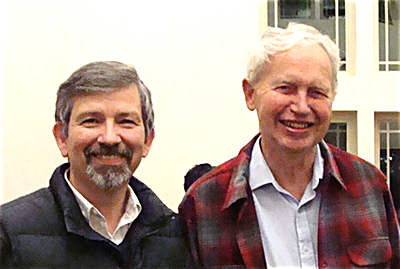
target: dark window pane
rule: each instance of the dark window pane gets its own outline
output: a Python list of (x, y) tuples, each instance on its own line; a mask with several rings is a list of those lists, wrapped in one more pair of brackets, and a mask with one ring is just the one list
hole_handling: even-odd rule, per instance
[(340, 131), (341, 130), (345, 130), (346, 132), (347, 128), (347, 124), (345, 123), (337, 123), (337, 125)]
[(400, 205), (400, 149), (392, 149), (390, 153), (391, 158), (390, 165), (390, 188), (393, 198), (396, 209), (399, 209)]
[(339, 0), (339, 15), (340, 17), (344, 17), (345, 15), (345, 0)]
[(379, 125), (379, 129), (382, 130), (386, 130), (387, 129), (386, 125), (387, 127), (387, 123), (385, 122), (380, 122)]
[(400, 133), (390, 133), (390, 149), (400, 149)]
[(271, 1), (271, 0), (267, 2), (268, 16), (268, 26), (275, 26), (274, 20), (275, 22), (275, 14), (274, 10), (275, 6), (274, 1)]
[(381, 23), (385, 23), (385, 0), (379, 0), (379, 22)]
[[(321, 3), (321, 11), (322, 9), (321, 19), (327, 19), (331, 17), (335, 17), (336, 13), (335, 0), (323, 0)], [(345, 1), (343, 0), (339, 0), (339, 15), (340, 17), (344, 17), (345, 15)]]
[[(284, 20), (282, 19), (278, 21), (278, 26), (281, 28), (287, 28), (288, 25), (291, 20)], [(296, 20), (296, 22), (301, 23), (303, 23), (299, 20)]]
[(400, 21), (399, 17), (400, 9), (400, 0), (395, 1), (391, 0), (393, 1), (389, 1), (389, 13), (391, 20), (388, 27), (389, 27), (389, 31), (388, 35), (389, 41), (389, 60), (392, 61), (400, 61)]
[[(385, 41), (386, 43), (385, 23), (385, 18), (386, 20), (385, 13), (385, 1), (383, 0), (379, 0), (379, 60), (382, 61), (386, 61), (386, 48)], [(379, 70), (381, 71), (385, 71), (387, 67), (380, 66)]]
[(383, 23), (379, 23), (379, 61), (385, 61), (386, 57), (386, 48), (385, 43), (386, 39), (385, 32), (385, 26)]
[(389, 122), (389, 130), (400, 130), (400, 122)]
[(322, 2), (322, 12), (323, 18), (335, 17), (335, 1), (333, 0), (325, 0), (323, 1)]
[(346, 22), (344, 18), (339, 18), (338, 22), (339, 26), (339, 41), (340, 55), (340, 59), (343, 61), (347, 60), (346, 59)]
[(280, 18), (285, 19), (307, 18), (308, 19), (312, 18), (313, 13), (312, 11), (311, 0), (305, 0), (301, 1), (295, 0), (280, 0), (279, 3), (279, 10)]
[(380, 169), (386, 176), (387, 174), (387, 162), (386, 149), (381, 149), (380, 152)]
[(336, 134), (335, 132), (328, 131), (328, 132), (325, 136), (324, 138), (325, 142), (326, 142), (334, 146), (338, 147), (338, 143), (337, 139)]
[(386, 71), (386, 65), (382, 64), (380, 64), (379, 67), (379, 71)]
[(392, 64), (390, 64), (389, 67), (389, 71), (400, 71), (400, 65)]
[(381, 133), (380, 136), (380, 147), (381, 151), (382, 149), (386, 149), (387, 147), (387, 140), (386, 133)]
[(400, 27), (398, 26), (396, 27), (389, 27), (389, 61), (400, 61), (400, 48), (399, 50), (400, 44)]
[(339, 135), (339, 148), (345, 151), (347, 150), (347, 139), (346, 132), (340, 132)]

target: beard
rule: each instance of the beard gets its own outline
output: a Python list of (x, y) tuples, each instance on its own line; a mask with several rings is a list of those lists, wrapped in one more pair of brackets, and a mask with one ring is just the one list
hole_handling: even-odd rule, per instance
[(112, 189), (120, 186), (130, 178), (132, 174), (132, 172), (127, 165), (123, 165), (115, 166), (104, 165), (94, 166), (89, 164), (87, 167), (86, 172), (89, 176), (92, 181), (99, 187), (103, 189)]
[[(133, 152), (132, 148), (126, 147), (122, 147), (122, 148), (118, 145), (109, 146), (100, 144), (98, 149), (95, 149), (93, 145), (87, 146), (84, 150), (87, 165), (86, 172), (90, 179), (99, 187), (103, 189), (113, 189), (122, 185), (129, 180), (133, 173), (128, 164), (130, 163), (132, 158)], [(91, 164), (91, 158), (97, 156), (117, 156), (126, 158), (127, 162), (126, 164), (118, 165), (107, 165), (103, 164), (99, 165), (95, 165)]]

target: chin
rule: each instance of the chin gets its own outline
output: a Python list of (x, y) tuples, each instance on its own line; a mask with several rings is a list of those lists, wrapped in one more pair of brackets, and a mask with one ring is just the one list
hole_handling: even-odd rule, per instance
[(281, 145), (287, 150), (293, 153), (299, 154), (300, 153), (305, 153), (314, 149), (317, 144), (318, 143), (312, 143), (305, 141), (295, 141), (297, 142), (293, 142)]
[(86, 173), (97, 186), (103, 189), (113, 189), (121, 186), (125, 184), (129, 180), (132, 175), (132, 172), (127, 165), (114, 166), (106, 165), (96, 166), (88, 165), (87, 168)]

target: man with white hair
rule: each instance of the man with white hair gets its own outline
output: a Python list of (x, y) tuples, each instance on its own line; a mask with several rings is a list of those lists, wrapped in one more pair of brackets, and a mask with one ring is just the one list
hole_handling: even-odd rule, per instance
[(221, 165), (194, 183), (179, 207), (180, 213), (186, 224), (185, 233), (193, 257), (198, 267), (207, 268), (352, 268), (359, 267), (400, 268), (399, 232), (397, 219), (385, 177), (376, 167), (357, 157), (325, 143), (323, 139), (330, 125), (332, 106), (338, 88), (339, 53), (337, 47), (328, 36), (323, 35), (314, 28), (306, 25), (291, 23), (286, 29), (269, 28), (262, 37), (258, 46), (249, 59), (246, 77), (243, 81), (243, 89), (248, 109), (257, 111), (260, 133), (241, 150), (238, 156)]

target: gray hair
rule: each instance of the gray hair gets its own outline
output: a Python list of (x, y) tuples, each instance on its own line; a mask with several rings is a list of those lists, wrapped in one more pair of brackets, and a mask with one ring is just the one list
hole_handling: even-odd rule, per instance
[(304, 39), (312, 41), (318, 44), (325, 50), (329, 57), (332, 65), (333, 83), (333, 99), (338, 92), (338, 74), (340, 63), (339, 50), (336, 44), (331, 40), (329, 36), (321, 34), (318, 30), (313, 27), (308, 25), (291, 22), (286, 29), (274, 27), (268, 27), (265, 33), (261, 37), (255, 49), (250, 53), (247, 65), (247, 79), (252, 86), (257, 88), (265, 75), (265, 64), (269, 62), (271, 56), (280, 52), (286, 51)]
[(56, 122), (61, 122), (65, 124), (63, 131), (65, 136), (68, 137), (68, 127), (75, 97), (93, 94), (112, 92), (129, 86), (133, 84), (136, 85), (141, 99), (141, 112), (145, 130), (146, 140), (149, 134), (154, 128), (154, 112), (151, 98), (151, 94), (149, 90), (141, 80), (136, 70), (133, 66), (114, 61), (103, 61), (90, 63), (82, 67), (73, 73), (64, 83), (60, 85), (57, 95), (55, 118)]

